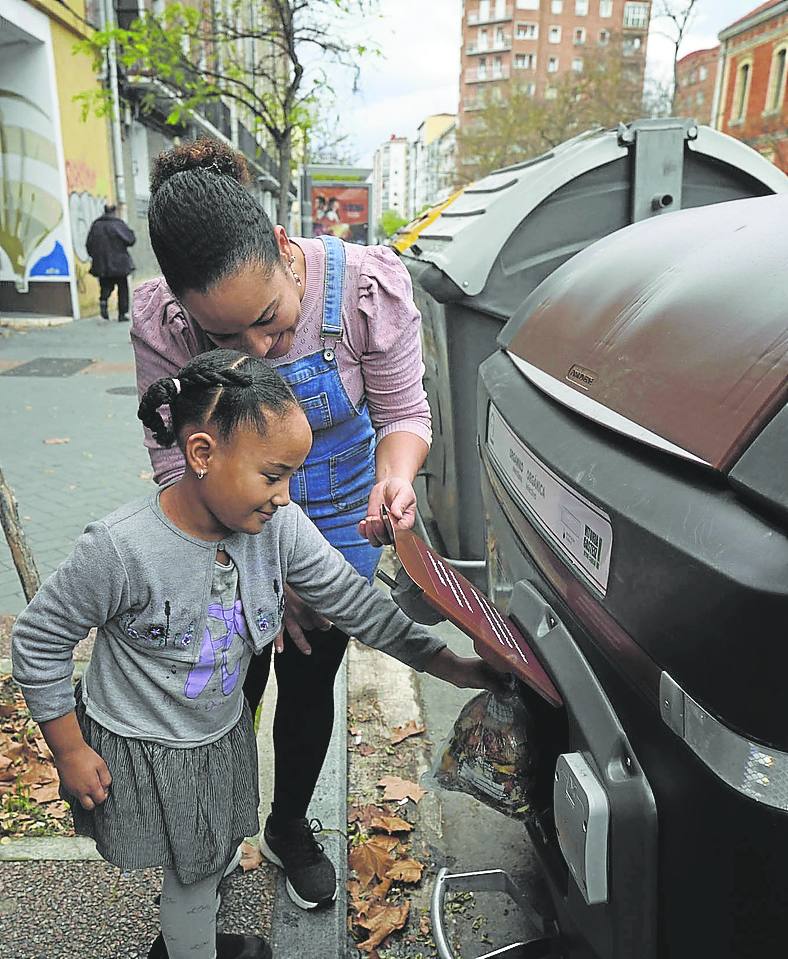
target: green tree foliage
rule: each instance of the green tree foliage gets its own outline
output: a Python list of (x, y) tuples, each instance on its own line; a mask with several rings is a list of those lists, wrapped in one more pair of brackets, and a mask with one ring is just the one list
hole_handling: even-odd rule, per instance
[(389, 237), (393, 235), (402, 227), (408, 223), (407, 219), (401, 216), (399, 212), (390, 209), (383, 212), (378, 224), (378, 231), (381, 236)]
[[(276, 149), (279, 182), (278, 219), (286, 223), (294, 150), (314, 124), (321, 105), (332, 92), (327, 69), (332, 65), (349, 69), (357, 79), (360, 59), (371, 51), (368, 45), (350, 39), (357, 30), (358, 19), (372, 12), (378, 0), (229, 0), (222, 5), (199, 0), (197, 6), (174, 2), (158, 14), (148, 13), (131, 23), (127, 30), (116, 27), (98, 31), (78, 47), (93, 55), (97, 71), (101, 73), (109, 49), (114, 43), (126, 89), (137, 84), (147, 90), (141, 99), (143, 110), (160, 109), (162, 97), (168, 98), (168, 123), (175, 125), (185, 122), (193, 112), (212, 102), (236, 103), (240, 120), (256, 135), (262, 133)], [(84, 110), (106, 114), (112, 107), (106, 90), (79, 94)]]
[(538, 156), (570, 138), (593, 128), (607, 128), (638, 118), (643, 112), (643, 83), (637, 60), (624, 54), (623, 40), (612, 36), (609, 43), (586, 53), (582, 72), (569, 72), (558, 77), (548, 96), (534, 97), (525, 82), (512, 82), (507, 91), (490, 84), (478, 104), (479, 109), (469, 114), (458, 134), (458, 177), (465, 183), (481, 178), (493, 170)]

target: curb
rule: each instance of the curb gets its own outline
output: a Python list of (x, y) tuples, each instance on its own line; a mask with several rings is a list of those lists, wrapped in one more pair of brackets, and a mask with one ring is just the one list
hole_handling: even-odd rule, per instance
[(26, 861), (104, 861), (96, 850), (93, 839), (79, 836), (62, 837), (33, 837), (7, 838), (0, 841), (0, 862)]
[(21, 331), (65, 326), (74, 322), (73, 317), (67, 316), (25, 316), (21, 314), (0, 316), (0, 327)]
[(308, 912), (296, 907), (287, 894), (283, 873), (279, 869), (272, 921), (271, 945), (275, 955), (298, 957), (298, 959), (325, 959), (345, 956), (347, 939), (347, 849), (346, 845), (347, 817), (347, 745), (346, 738), (347, 694), (347, 655), (335, 680), (335, 721), (327, 755), (307, 816), (319, 819), (326, 830), (320, 839), (326, 853), (337, 869), (338, 892), (336, 902), (329, 908)]

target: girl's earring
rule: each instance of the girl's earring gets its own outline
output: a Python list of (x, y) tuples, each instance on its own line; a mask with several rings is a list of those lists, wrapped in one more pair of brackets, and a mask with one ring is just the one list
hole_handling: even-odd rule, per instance
[(206, 470), (202, 469), (198, 470), (197, 475), (198, 480), (202, 480), (205, 475), (206, 475)]
[(293, 268), (293, 264), (295, 263), (295, 256), (291, 254), (289, 261), (289, 267), (294, 280), (297, 286), (302, 286), (302, 281), (300, 277)]

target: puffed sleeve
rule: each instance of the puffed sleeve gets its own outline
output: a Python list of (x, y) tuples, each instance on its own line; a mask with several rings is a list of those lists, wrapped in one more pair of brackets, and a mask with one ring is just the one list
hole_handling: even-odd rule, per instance
[(359, 315), (366, 332), (366, 342), (361, 362), (365, 393), (378, 441), (391, 432), (413, 432), (430, 445), (432, 436), (430, 411), (422, 381), (424, 372), (421, 342), (421, 316), (414, 303), (410, 275), (393, 250), (380, 246), (367, 248), (359, 276)]
[[(134, 291), (132, 321), (130, 334), (135, 362), (138, 395), (140, 399), (149, 386), (158, 379), (167, 376), (174, 377), (192, 357), (210, 348), (195, 326), (189, 322), (162, 278), (142, 284)], [(177, 447), (163, 448), (156, 441), (148, 429), (144, 429), (144, 441), (153, 467), (155, 481), (160, 485), (180, 476), (184, 469), (183, 455)]]

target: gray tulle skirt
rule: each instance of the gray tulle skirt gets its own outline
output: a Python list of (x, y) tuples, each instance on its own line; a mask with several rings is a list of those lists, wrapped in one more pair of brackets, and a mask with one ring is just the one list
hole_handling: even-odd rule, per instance
[(244, 837), (258, 833), (258, 795), (257, 752), (252, 718), (247, 703), (236, 726), (215, 743), (193, 748), (174, 748), (113, 734), (86, 714), (79, 684), (75, 690), (77, 718), (86, 743), (105, 760), (113, 780), (107, 800), (90, 812), (82, 808), (78, 800), (63, 791), (63, 798), (70, 803), (77, 834), (93, 838), (101, 857), (125, 871), (163, 865), (173, 869), (182, 883), (190, 884), (224, 869)]

